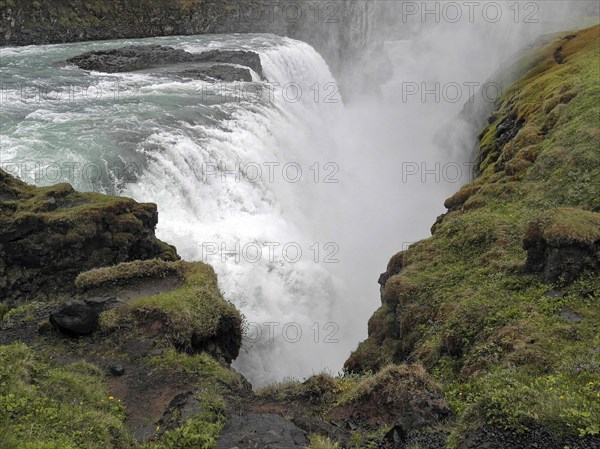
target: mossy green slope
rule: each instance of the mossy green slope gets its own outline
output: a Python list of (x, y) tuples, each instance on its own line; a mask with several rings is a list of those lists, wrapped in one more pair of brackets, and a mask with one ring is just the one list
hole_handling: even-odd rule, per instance
[(122, 448), (133, 447), (133, 441), (123, 424), (123, 408), (118, 400), (111, 397), (102, 372), (94, 366), (84, 362), (79, 362), (63, 366), (56, 366), (25, 345), (18, 343), (7, 346), (0, 346), (0, 440), (4, 449), (30, 448), (35, 449), (77, 449), (85, 447), (91, 449)]
[(533, 235), (542, 236), (551, 244), (576, 244), (597, 259), (600, 227), (600, 30), (599, 26), (557, 37), (549, 44), (531, 51), (529, 58), (536, 63), (503, 96), (489, 126), (480, 135), (478, 178), (445, 203), (450, 211), (430, 237), (391, 259), (382, 295), (382, 306), (369, 321), (369, 336), (348, 359), (346, 367), (354, 371), (377, 371), (389, 363), (420, 362), (441, 382), (458, 417), (457, 435), (467, 428), (490, 425), (519, 430), (529, 426), (543, 426), (557, 434), (592, 435), (600, 433), (600, 305), (600, 273), (594, 268), (580, 270), (576, 279), (562, 279), (550, 285), (537, 273), (524, 273), (527, 257), (523, 242)]

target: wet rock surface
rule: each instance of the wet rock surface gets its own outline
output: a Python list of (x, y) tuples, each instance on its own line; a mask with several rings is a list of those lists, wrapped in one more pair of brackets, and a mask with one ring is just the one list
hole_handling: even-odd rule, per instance
[(168, 46), (154, 45), (146, 46), (131, 46), (115, 49), (88, 52), (78, 56), (68, 59), (67, 62), (75, 65), (82, 69), (110, 73), (117, 73), (134, 71), (167, 65), (194, 61), (194, 55), (186, 51)]
[(253, 80), (251, 72), (248, 68), (222, 64), (219, 64), (204, 68), (193, 68), (181, 71), (176, 74), (188, 78), (198, 79), (206, 81), (210, 81), (214, 80), (226, 82), (250, 82)]
[(257, 53), (250, 51), (239, 51), (213, 50), (206, 52), (194, 56), (196, 62), (206, 62), (221, 63), (242, 65), (243, 66), (248, 67), (256, 72), (259, 76), (263, 76), (263, 71), (260, 57)]
[(225, 81), (252, 81), (252, 75), (246, 67), (262, 76), (263, 72), (260, 57), (257, 53), (250, 51), (211, 50), (207, 52), (196, 54), (169, 46), (153, 45), (145, 46), (131, 46), (109, 50), (93, 51), (68, 59), (67, 62), (85, 70), (113, 73), (129, 72), (187, 63), (187, 64), (196, 63), (204, 65), (186, 69), (182, 74), (202, 79), (215, 79)]

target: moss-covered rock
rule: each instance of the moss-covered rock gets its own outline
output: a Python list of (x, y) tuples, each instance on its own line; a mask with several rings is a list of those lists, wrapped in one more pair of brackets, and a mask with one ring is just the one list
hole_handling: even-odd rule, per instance
[(75, 277), (83, 271), (128, 261), (158, 258), (175, 261), (179, 258), (175, 248), (155, 238), (155, 229), (158, 219), (157, 207), (153, 204), (141, 204), (127, 198), (105, 196), (100, 194), (76, 192), (68, 183), (42, 188), (31, 186), (0, 170), (0, 281), (0, 297), (11, 302), (37, 299), (63, 292), (73, 292)]
[(389, 363), (420, 362), (441, 384), (458, 418), (453, 430), (452, 444), (457, 445), (468, 428), (507, 428), (508, 432), (541, 429), (551, 434), (556, 447), (594, 447), (585, 445), (598, 444), (600, 357), (597, 324), (600, 320), (598, 250), (600, 196), (600, 75), (598, 70), (600, 26), (552, 37), (519, 58), (521, 78), (507, 90), (481, 134), (477, 172), (480, 176), (446, 202), (449, 212), (435, 224), (433, 238), (415, 244), (394, 258), (382, 278), (382, 306), (369, 321), (369, 336), (345, 363), (350, 372), (378, 371)]
[(374, 375), (363, 379), (356, 387), (345, 394), (331, 410), (328, 414), (336, 421), (351, 422), (357, 425), (362, 424), (374, 429), (387, 425), (397, 425), (406, 434), (415, 429), (436, 425), (451, 417), (451, 411), (443, 396), (442, 390), (422, 367), (405, 365), (395, 366), (391, 365)]
[(600, 272), (600, 213), (571, 208), (563, 208), (546, 212), (529, 224), (524, 241), (524, 248), (529, 252), (525, 269), (530, 272), (542, 273), (546, 282), (566, 284), (573, 282), (587, 271)]
[[(130, 287), (141, 292), (136, 298), (123, 306), (105, 312), (101, 318), (102, 329), (106, 333), (121, 333), (133, 328), (141, 330), (146, 338), (158, 338), (183, 351), (194, 352), (207, 352), (229, 363), (238, 356), (242, 339), (242, 317), (235, 307), (223, 299), (217, 285), (217, 278), (212, 267), (202, 263), (150, 261), (139, 261), (123, 264), (110, 268), (104, 268), (81, 274), (75, 283), (81, 288), (110, 295), (121, 296), (119, 292)], [(160, 280), (159, 285), (169, 285), (164, 289), (144, 291), (144, 285), (153, 280)], [(166, 282), (170, 278), (175, 278), (177, 282)]]

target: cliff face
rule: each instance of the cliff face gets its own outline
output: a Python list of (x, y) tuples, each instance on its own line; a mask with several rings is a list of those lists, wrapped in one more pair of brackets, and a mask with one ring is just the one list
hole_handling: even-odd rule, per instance
[[(240, 2), (233, 0), (146, 0), (142, 1), (128, 0), (94, 0), (90, 1), (70, 0), (30, 1), (1, 0), (0, 45), (36, 45), (79, 41), (178, 35), (231, 32), (277, 32), (278, 23), (244, 19), (239, 6)], [(248, 6), (256, 5), (261, 2), (251, 0), (246, 2)]]
[(31, 300), (73, 290), (75, 277), (81, 272), (94, 268), (140, 259), (162, 258), (175, 261), (178, 257), (175, 249), (155, 237), (154, 232), (159, 216), (155, 204), (140, 204), (128, 198), (108, 197), (97, 194), (76, 192), (68, 183), (45, 188), (30, 186), (0, 170), (0, 297), (4, 301)]
[[(600, 282), (600, 97), (598, 65), (600, 46), (600, 26), (554, 37), (551, 42), (527, 53), (510, 71), (527, 72), (506, 93), (480, 136), (478, 167), (479, 177), (445, 202), (449, 212), (434, 226), (433, 236), (394, 256), (380, 279), (382, 307), (369, 320), (369, 336), (350, 357), (345, 366), (353, 372), (376, 371), (391, 363), (422, 363), (444, 386), (446, 396), (458, 415), (457, 434), (475, 426), (505, 427), (516, 430), (543, 428), (556, 435), (577, 434), (591, 438), (587, 444), (597, 444), (600, 418), (599, 402), (600, 356), (598, 335)], [(465, 439), (463, 447), (479, 447), (485, 440), (481, 433)]]

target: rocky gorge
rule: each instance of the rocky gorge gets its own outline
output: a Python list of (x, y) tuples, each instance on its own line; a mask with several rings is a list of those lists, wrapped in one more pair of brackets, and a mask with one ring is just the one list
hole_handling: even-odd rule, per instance
[[(0, 169), (0, 440), (5, 448), (99, 448), (180, 449), (214, 448), (409, 449), (600, 448), (600, 356), (598, 295), (600, 290), (600, 148), (598, 70), (599, 26), (547, 36), (503, 69), (511, 75), (510, 87), (487, 117), (476, 117), (484, 126), (478, 137), (476, 177), (445, 202), (447, 212), (433, 225), (432, 236), (393, 256), (380, 278), (381, 306), (368, 322), (368, 337), (350, 356), (341, 375), (320, 374), (301, 380), (294, 379), (254, 391), (248, 381), (230, 366), (244, 349), (245, 318), (220, 290), (214, 268), (205, 263), (182, 261), (175, 247), (155, 237), (161, 213), (156, 205), (116, 196), (77, 192), (69, 183), (35, 188)], [(3, 37), (9, 45), (122, 36), (215, 32), (231, 27), (228, 2), (177, 2), (142, 10), (124, 0), (117, 18), (100, 3), (19, 3), (3, 0)], [(250, 51), (191, 53), (168, 46), (155, 45), (93, 51), (68, 59), (78, 69), (112, 73), (166, 69), (212, 81), (253, 79), (250, 71), (264, 77), (260, 58)], [(44, 18), (43, 27), (27, 25), (30, 17)], [(367, 7), (368, 3), (348, 2), (348, 7)], [(98, 27), (94, 18), (116, 25)], [(190, 21), (180, 21), (183, 10)]]

